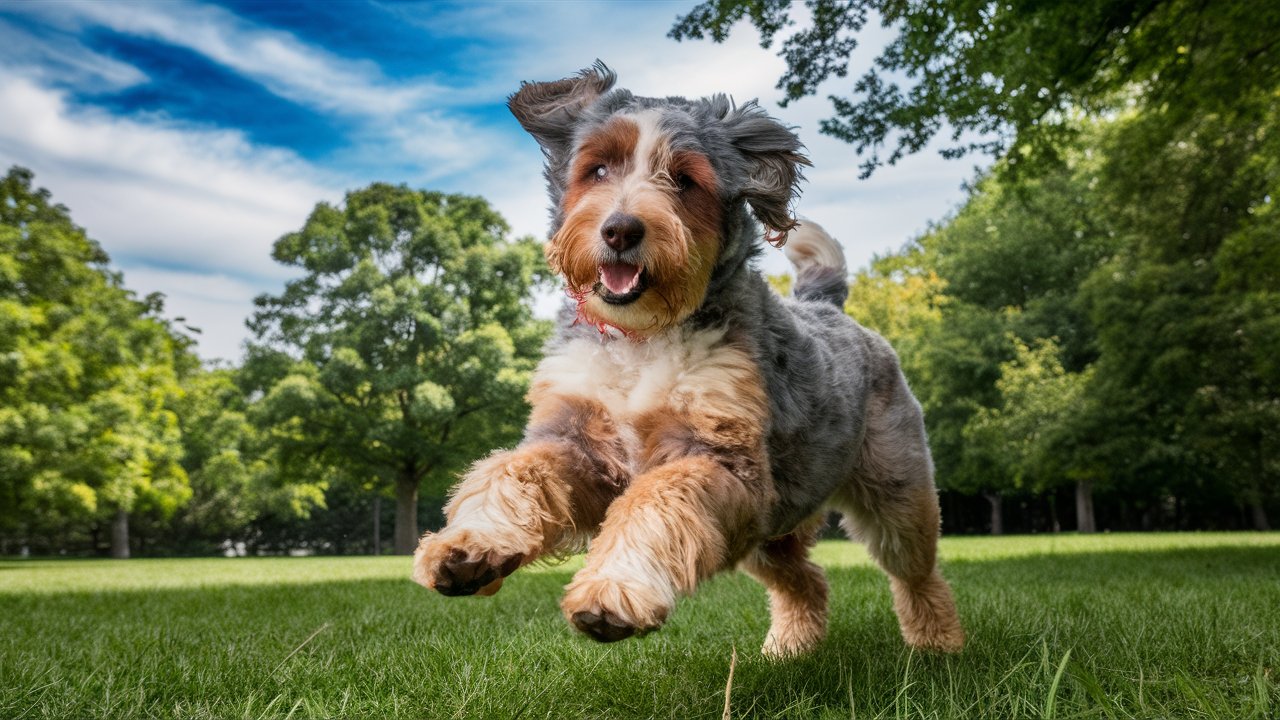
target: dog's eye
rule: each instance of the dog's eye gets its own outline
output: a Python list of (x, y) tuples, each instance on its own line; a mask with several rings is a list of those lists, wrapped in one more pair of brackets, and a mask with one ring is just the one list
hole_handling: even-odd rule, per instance
[(683, 192), (693, 188), (695, 185), (694, 181), (687, 174), (681, 173), (676, 176), (675, 181), (679, 191)]
[(601, 181), (605, 179), (608, 175), (608, 168), (604, 165), (600, 165), (595, 168), (593, 172), (593, 176), (596, 181)]

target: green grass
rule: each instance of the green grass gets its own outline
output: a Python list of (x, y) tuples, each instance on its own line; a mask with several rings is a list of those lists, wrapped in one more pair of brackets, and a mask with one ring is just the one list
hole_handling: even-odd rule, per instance
[(900, 641), (885, 580), (859, 547), (847, 542), (823, 542), (816, 553), (832, 579), (832, 620), (828, 641), (812, 656), (779, 663), (758, 656), (768, 621), (763, 590), (743, 575), (724, 575), (683, 602), (666, 628), (642, 639), (601, 646), (572, 633), (558, 613), (557, 598), (578, 562), (519, 571), (493, 598), (443, 598), (409, 583), (407, 558), (0, 561), (0, 717), (429, 717), (434, 718), (721, 717), (732, 650), (738, 655), (731, 696), (733, 717), (850, 718), (1280, 718), (1280, 533), (955, 538), (943, 541), (944, 572), (953, 583), (971, 642), (960, 656), (942, 657), (910, 652)]

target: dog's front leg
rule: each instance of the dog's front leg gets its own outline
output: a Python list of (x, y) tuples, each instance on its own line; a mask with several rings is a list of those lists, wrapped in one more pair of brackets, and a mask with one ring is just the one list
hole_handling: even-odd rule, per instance
[(731, 565), (758, 534), (764, 496), (752, 482), (735, 474), (714, 457), (697, 454), (665, 463), (640, 475), (626, 492), (610, 506), (598, 537), (593, 540), (584, 568), (574, 577), (561, 604), (566, 618), (578, 629), (600, 641), (610, 642), (657, 628), (665, 621), (679, 594), (691, 592), (699, 581)]
[(626, 465), (613, 423), (600, 404), (582, 398), (553, 397), (535, 405), (524, 441), (514, 450), (500, 451), (475, 464), (453, 490), (445, 511), (447, 525), (437, 533), (425, 533), (415, 554), (413, 580), (446, 595), (489, 595), (498, 591), (505, 576), (542, 555), (566, 547), (576, 536), (591, 532), (601, 521), (608, 505), (627, 483)]

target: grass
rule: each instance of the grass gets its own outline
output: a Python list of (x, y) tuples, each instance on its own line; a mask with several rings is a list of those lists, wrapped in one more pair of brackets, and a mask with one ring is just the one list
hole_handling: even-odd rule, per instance
[(492, 599), (445, 599), (409, 583), (407, 558), (290, 558), (157, 560), (0, 560), (0, 717), (189, 717), (204, 718), (314, 717), (543, 718), (608, 717), (720, 718), (732, 652), (738, 651), (730, 696), (732, 717), (797, 718), (1280, 718), (1280, 534), (1176, 534), (944, 539), (944, 571), (954, 586), (971, 643), (958, 657), (913, 653), (900, 642), (885, 580), (859, 547), (847, 542), (823, 542), (816, 553), (833, 583), (830, 637), (814, 655), (786, 662), (767, 662), (758, 653), (768, 622), (764, 591), (743, 575), (725, 574), (682, 603), (666, 628), (645, 638), (601, 646), (573, 634), (558, 613), (557, 598), (578, 562), (519, 571)]

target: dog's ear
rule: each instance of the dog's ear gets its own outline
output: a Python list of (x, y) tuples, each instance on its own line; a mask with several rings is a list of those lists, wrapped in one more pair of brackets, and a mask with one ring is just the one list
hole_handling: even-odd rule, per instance
[(785, 241), (786, 233), (798, 224), (790, 212), (790, 203), (799, 193), (799, 183), (803, 179), (801, 168), (812, 164), (801, 152), (803, 145), (793, 131), (769, 116), (756, 102), (752, 101), (729, 111), (723, 121), (730, 143), (741, 153), (747, 164), (747, 179), (741, 194), (766, 229), (766, 239), (779, 246)]
[(520, 123), (550, 155), (560, 154), (567, 150), (573, 136), (573, 128), (582, 111), (613, 86), (617, 75), (598, 60), (590, 67), (582, 70), (574, 76), (552, 82), (525, 82), (508, 100), (508, 107)]

